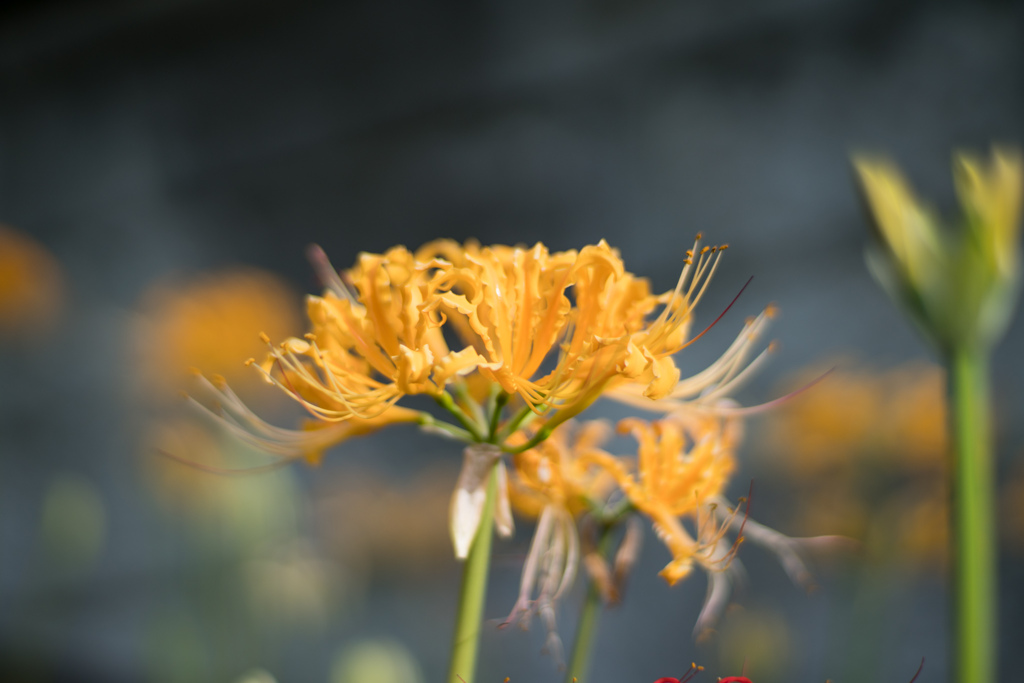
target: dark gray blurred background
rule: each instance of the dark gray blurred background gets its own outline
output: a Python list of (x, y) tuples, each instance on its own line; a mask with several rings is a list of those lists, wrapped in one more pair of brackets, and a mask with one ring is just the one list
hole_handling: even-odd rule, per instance
[[(357, 636), (395, 639), (411, 650), (429, 681), (443, 678), (458, 578), (456, 563), (445, 557), (432, 572), (371, 572), (359, 600), (341, 601), (312, 635), (250, 634), (229, 619), (212, 626), (202, 614), (182, 607), (172, 619), (198, 627), (152, 627), (154, 613), (196, 598), (189, 545), (154, 506), (138, 475), (140, 406), (129, 359), (132, 322), (143, 290), (158, 278), (250, 264), (285, 276), (298, 292), (316, 290), (303, 249), (320, 243), (340, 268), (359, 253), (441, 237), (574, 248), (605, 238), (620, 249), (628, 268), (669, 289), (695, 232), (731, 246), (701, 311), (709, 323), (751, 275), (754, 281), (721, 326), (681, 362), (694, 370), (724, 348), (744, 317), (773, 301), (782, 309), (772, 335), (782, 343), (769, 369), (739, 397), (747, 404), (772, 398), (782, 377), (808, 363), (848, 352), (884, 368), (928, 353), (870, 279), (861, 258), (868, 233), (848, 162), (852, 150), (886, 151), (896, 158), (923, 195), (952, 210), (951, 150), (1024, 141), (1024, 5), (1006, 2), (822, 1), (633, 2), (319, 3), (153, 0), (146, 2), (22, 2), (0, 8), (0, 221), (31, 235), (55, 255), (65, 273), (67, 309), (54, 335), (3, 348), (0, 371), (0, 679), (35, 681), (235, 680), (251, 667), (265, 667), (281, 681), (326, 681), (337, 649)], [(810, 597), (790, 585), (770, 557), (744, 549), (751, 580), (741, 602), (773, 610), (789, 625), (789, 655), (781, 669), (754, 681), (908, 681), (922, 656), (929, 658), (920, 683), (946, 681), (944, 574), (873, 573), (870, 606), (855, 567), (823, 568), (820, 589)], [(714, 646), (696, 646), (690, 632), (705, 589), (702, 576), (670, 589), (655, 575), (666, 554), (651, 536), (625, 605), (602, 621), (592, 683), (639, 682), (680, 675), (691, 660), (710, 665), (702, 680), (739, 673), (718, 668)], [(41, 503), (56, 471), (94, 483), (106, 509), (103, 553), (86, 574), (53, 574), (40, 552)], [(342, 446), (320, 470), (290, 472), (300, 504), (345, 460), (410, 479), (430, 461), (457, 463), (456, 448), (400, 432)], [(1018, 320), (996, 356), (1001, 467), (1009, 472), (1024, 443), (1023, 324)], [(480, 681), (560, 680), (550, 660), (538, 654), (544, 636), (539, 625), (527, 635), (490, 629), (484, 635)], [(1024, 568), (1019, 555), (1003, 561), (1003, 671), (1012, 675), (1024, 636)], [(514, 543), (500, 544), (486, 615), (497, 621), (510, 609), (530, 530), (523, 524)], [(747, 443), (735, 495), (759, 476), (757, 519), (780, 524), (773, 507), (771, 469), (755, 437)], [(161, 674), (161, 656), (177, 662), (179, 647), (206, 652), (187, 673)], [(564, 638), (570, 644), (581, 593), (575, 592), (560, 613)]]

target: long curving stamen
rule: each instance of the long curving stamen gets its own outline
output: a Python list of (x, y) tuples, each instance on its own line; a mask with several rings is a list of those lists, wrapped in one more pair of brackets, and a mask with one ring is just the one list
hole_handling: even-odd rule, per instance
[(775, 350), (775, 344), (769, 344), (754, 360), (744, 366), (745, 357), (739, 356), (726, 374), (717, 385), (710, 386), (698, 397), (697, 401), (710, 401), (733, 393), (757, 372)]
[(694, 343), (712, 329), (725, 315), (738, 300), (753, 279), (752, 275), (741, 288), (730, 303), (723, 310), (716, 319), (701, 332), (683, 345), (680, 350), (686, 348)]
[(766, 412), (779, 406), (793, 399), (822, 381), (836, 369), (833, 367), (802, 387), (783, 396), (764, 403), (746, 407), (720, 406), (693, 404), (686, 407), (699, 412), (705, 412), (724, 417), (741, 417)]
[(709, 387), (721, 384), (732, 366), (741, 364), (746, 357), (750, 348), (757, 340), (773, 315), (775, 310), (769, 306), (755, 318), (747, 322), (735, 339), (721, 356), (704, 370), (690, 377), (681, 380), (671, 392), (669, 398), (682, 398), (698, 394)]
[(357, 300), (355, 295), (339, 276), (338, 272), (332, 265), (323, 249), (318, 244), (310, 244), (306, 251), (307, 258), (312, 266), (322, 285), (338, 296), (347, 299), (355, 304)]

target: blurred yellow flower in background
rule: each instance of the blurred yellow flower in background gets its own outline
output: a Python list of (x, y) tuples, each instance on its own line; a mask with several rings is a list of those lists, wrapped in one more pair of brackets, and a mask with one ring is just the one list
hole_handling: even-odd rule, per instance
[(65, 292), (63, 277), (60, 266), (56, 259), (46, 248), (30, 237), (0, 223), (0, 339), (11, 338), (29, 339), (49, 334), (61, 313), (64, 304)]
[[(839, 533), (863, 540), (872, 558), (924, 567), (943, 567), (947, 554), (947, 493), (944, 481), (948, 445), (943, 371), (939, 366), (918, 362), (879, 371), (840, 359), (835, 370), (808, 395), (796, 398), (778, 409), (773, 420), (765, 425), (766, 441), (774, 462), (784, 467), (799, 504), (793, 511), (793, 523), (800, 534)], [(820, 375), (817, 369), (807, 369), (792, 379), (792, 386), (805, 385), (807, 378)]]
[(297, 297), (285, 282), (273, 274), (253, 268), (235, 268), (205, 273), (184, 281), (165, 281), (153, 285), (142, 296), (136, 335), (136, 341), (141, 379), (149, 396), (170, 398), (189, 385), (191, 368), (196, 368), (228, 378), (239, 390), (248, 390), (257, 384), (258, 377), (245, 367), (245, 361), (265, 348), (259, 337), (261, 331), (284, 336), (300, 328)]
[[(782, 461), (795, 475), (809, 477), (831, 469), (854, 467), (858, 458), (885, 459), (884, 467), (897, 470), (941, 467), (947, 448), (944, 373), (940, 367), (923, 363), (913, 363), (886, 371), (852, 367), (850, 361), (839, 359), (834, 364), (837, 368), (808, 395), (795, 398), (778, 409), (766, 427), (773, 447), (782, 457)], [(787, 386), (800, 388), (823, 373), (815, 366), (797, 374)]]

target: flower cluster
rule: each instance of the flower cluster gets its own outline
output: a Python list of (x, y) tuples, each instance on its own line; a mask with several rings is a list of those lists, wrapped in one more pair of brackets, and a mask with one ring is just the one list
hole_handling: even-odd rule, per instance
[[(549, 647), (558, 655), (554, 604), (573, 582), (581, 563), (611, 597), (638, 553), (635, 523), (620, 544), (611, 570), (604, 561), (614, 528), (629, 516), (648, 518), (673, 557), (661, 574), (672, 585), (699, 566), (709, 574), (708, 600), (697, 629), (703, 631), (726, 603), (734, 556), (743, 535), (767, 544), (799, 578), (806, 574), (790, 540), (753, 523), (726, 502), (724, 492), (735, 467), (734, 453), (741, 436), (740, 409), (727, 397), (758, 365), (769, 349), (751, 360), (751, 352), (773, 313), (770, 308), (746, 323), (737, 339), (713, 365), (684, 379), (673, 357), (702, 335), (693, 331), (694, 312), (726, 248), (702, 246), (698, 235), (674, 289), (654, 294), (647, 280), (627, 272), (617, 251), (603, 241), (577, 250), (551, 252), (541, 243), (530, 248), (436, 241), (413, 251), (398, 246), (382, 254), (361, 254), (354, 268), (338, 274), (318, 248), (310, 254), (327, 289), (308, 299), (309, 334), (275, 343), (264, 335), (269, 351), (264, 362), (250, 361), (266, 379), (302, 406), (312, 418), (302, 430), (285, 430), (262, 421), (222, 382), (200, 381), (216, 401), (218, 418), (240, 437), (278, 456), (318, 461), (327, 446), (404, 421), (468, 443), (451, 506), (451, 533), (457, 557), (466, 558), (480, 529), (493, 480), (494, 527), (502, 534), (512, 533), (512, 509), (537, 520), (535, 536), (525, 564), (519, 598), (508, 622), (538, 614), (549, 628)], [(576, 417), (602, 395), (664, 414), (659, 421), (623, 420), (617, 430), (636, 438), (635, 453), (618, 457), (604, 449), (613, 429), (601, 422), (576, 423)], [(454, 421), (396, 404), (403, 397), (418, 394), (432, 396)]]

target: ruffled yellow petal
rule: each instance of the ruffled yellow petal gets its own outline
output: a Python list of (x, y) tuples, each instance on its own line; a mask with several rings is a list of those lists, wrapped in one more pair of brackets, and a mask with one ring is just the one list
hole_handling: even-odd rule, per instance
[(654, 400), (662, 399), (670, 395), (680, 378), (680, 372), (669, 355), (665, 357), (652, 359), (650, 363), (651, 380), (643, 392), (645, 397)]

